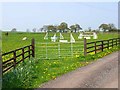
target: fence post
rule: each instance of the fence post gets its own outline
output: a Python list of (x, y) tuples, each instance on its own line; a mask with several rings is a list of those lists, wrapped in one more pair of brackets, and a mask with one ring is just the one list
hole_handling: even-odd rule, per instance
[(109, 39), (108, 41), (108, 50), (109, 48)]
[(33, 37), (31, 44), (32, 46), (32, 57), (35, 57), (35, 41)]
[(88, 55), (87, 54), (87, 42), (85, 37), (84, 39), (84, 56)]
[(118, 43), (120, 46), (120, 38), (118, 38)]
[(117, 37), (116, 39), (116, 47), (117, 45)]
[(28, 51), (29, 57), (30, 60), (30, 45), (28, 48), (29, 53)]
[(94, 43), (95, 47), (95, 55), (96, 53), (96, 42)]
[(14, 69), (16, 66), (16, 51), (13, 51), (13, 55), (14, 61)]
[(102, 52), (104, 47), (103, 46), (103, 41), (101, 41), (102, 45), (101, 50), (102, 48)]
[(112, 48), (113, 46), (113, 38), (112, 40)]
[(24, 48), (22, 48), (22, 58), (24, 62)]

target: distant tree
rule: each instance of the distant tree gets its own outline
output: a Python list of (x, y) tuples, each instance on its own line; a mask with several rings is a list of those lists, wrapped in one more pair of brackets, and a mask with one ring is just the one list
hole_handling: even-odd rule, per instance
[(108, 30), (109, 30), (109, 28), (108, 24), (101, 24), (99, 27), (100, 30), (101, 28), (104, 32)]
[(71, 25), (70, 27), (72, 33), (74, 30), (75, 33), (80, 30), (82, 29), (79, 24), (74, 24), (76, 25)]
[(18, 29), (14, 28), (10, 31), (12, 32), (16, 32), (17, 30)]
[(61, 33), (63, 30), (62, 26), (60, 24), (57, 28), (59, 30), (60, 30)]
[(108, 24), (109, 28), (109, 32), (113, 32), (118, 30), (117, 29), (114, 24), (110, 23), (112, 24)]
[(41, 30), (47, 32), (48, 30), (48, 26), (50, 25), (45, 25), (41, 28), (44, 28)]
[(30, 32), (30, 30), (28, 29), (26, 29), (26, 32)]
[(88, 27), (88, 31), (91, 32), (92, 31), (91, 27)]
[(100, 30), (101, 28), (104, 32), (108, 30), (110, 32), (117, 31), (117, 29), (114, 24), (110, 23), (111, 24), (101, 24), (99, 27)]
[(34, 28), (32, 30), (33, 32), (37, 32), (35, 31), (38, 29)]
[(49, 25), (48, 27), (48, 31), (53, 31), (54, 30), (54, 26), (53, 25)]
[(76, 27), (74, 26), (76, 25), (71, 25), (70, 28), (72, 33), (74, 31)]
[(68, 29), (68, 24), (64, 22), (62, 22), (58, 27), (58, 28), (60, 31), (61, 32), (66, 32), (64, 31)]
[(54, 25), (54, 31), (52, 32), (57, 32), (58, 28), (58, 26), (56, 25)]
[(43, 28), (40, 28), (36, 31), (38, 32), (42, 32), (43, 30)]
[(79, 24), (75, 24), (75, 32), (81, 30), (82, 30), (82, 29)]

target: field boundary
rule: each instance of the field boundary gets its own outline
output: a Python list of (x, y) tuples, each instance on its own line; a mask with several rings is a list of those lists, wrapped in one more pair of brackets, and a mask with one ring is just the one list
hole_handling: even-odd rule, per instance
[[(11, 69), (11, 68), (15, 68), (17, 64), (18, 64), (23, 61), (23, 63), (25, 59), (29, 58), (29, 60), (31, 56), (34, 57), (35, 57), (35, 41), (33, 38), (31, 41), (31, 44), (23, 47), (21, 48), (16, 49), (9, 52), (7, 52), (3, 54), (2, 53), (2, 57), (6, 56), (7, 55), (12, 54), (12, 58), (10, 58), (7, 60), (2, 62), (2, 73), (4, 73)], [(17, 61), (16, 59), (20, 57), (22, 57), (21, 60)], [(17, 54), (18, 51), (22, 52), (18, 55)], [(29, 50), (25, 51), (26, 47), (28, 49)], [(28, 53), (28, 54), (26, 57), (25, 54)]]
[(101, 52), (102, 51), (103, 53), (104, 49), (109, 49), (115, 47), (113, 46), (117, 46), (120, 45), (120, 38), (116, 38), (105, 40), (96, 41), (92, 42), (87, 42), (86, 38), (84, 38), (84, 54), (85, 56), (90, 53), (92, 53), (96, 54), (97, 52)]

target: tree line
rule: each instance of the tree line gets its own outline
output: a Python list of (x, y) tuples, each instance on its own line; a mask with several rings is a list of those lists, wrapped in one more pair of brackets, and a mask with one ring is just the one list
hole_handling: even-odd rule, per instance
[[(80, 31), (81, 29), (82, 31), (82, 27), (78, 24), (74, 24), (68, 27), (68, 24), (65, 22), (63, 22), (58, 25), (45, 25), (41, 28), (38, 29), (34, 28), (31, 30), (34, 32), (43, 32), (41, 31), (46, 32), (75, 32), (75, 33)], [(100, 31), (107, 32), (105, 31), (109, 32), (113, 32), (120, 31), (119, 29), (117, 29), (113, 23), (107, 24), (103, 24), (105, 23), (101, 24), (98, 28), (98, 30), (92, 30), (91, 27), (90, 28), (89, 26), (87, 31)], [(18, 30), (15, 28), (14, 28), (10, 31), (15, 32)], [(28, 30), (27, 28), (26, 32), (30, 32), (29, 28)]]

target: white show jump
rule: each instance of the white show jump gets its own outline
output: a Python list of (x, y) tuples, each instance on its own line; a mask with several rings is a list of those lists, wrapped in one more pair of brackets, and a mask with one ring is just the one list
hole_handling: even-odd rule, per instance
[(91, 33), (92, 32), (87, 32), (85, 33), (84, 31), (84, 34), (82, 33), (79, 34), (78, 39), (86, 38), (87, 39), (91, 39), (92, 36), (94, 38), (92, 39), (97, 39), (98, 37), (96, 33), (95, 32)]

